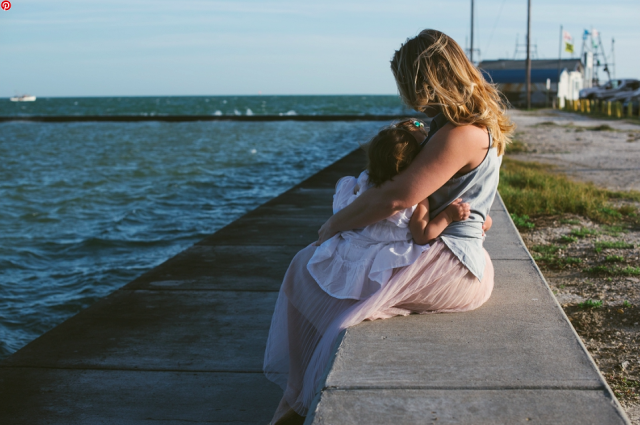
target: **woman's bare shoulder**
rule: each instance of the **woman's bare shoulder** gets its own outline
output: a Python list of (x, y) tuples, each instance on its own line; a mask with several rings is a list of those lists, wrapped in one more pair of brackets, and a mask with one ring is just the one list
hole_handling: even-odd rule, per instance
[(455, 126), (451, 125), (447, 137), (448, 140), (467, 147), (486, 147), (487, 145), (488, 135), (487, 128), (473, 125), (467, 125)]

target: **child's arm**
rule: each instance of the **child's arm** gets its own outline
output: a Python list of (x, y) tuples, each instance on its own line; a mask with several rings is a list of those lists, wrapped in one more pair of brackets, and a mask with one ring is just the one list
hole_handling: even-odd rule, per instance
[(470, 205), (467, 203), (463, 203), (461, 199), (457, 199), (429, 222), (429, 211), (428, 200), (424, 200), (417, 205), (409, 224), (410, 230), (415, 243), (423, 245), (438, 237), (449, 224), (454, 221), (461, 221), (467, 219), (470, 214)]

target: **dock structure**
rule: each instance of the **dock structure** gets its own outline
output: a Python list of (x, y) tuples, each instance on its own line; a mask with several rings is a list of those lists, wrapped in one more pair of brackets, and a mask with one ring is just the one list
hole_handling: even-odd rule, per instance
[[(364, 155), (356, 151), (172, 258), (49, 331), (0, 363), (0, 424), (183, 424), (188, 423), (267, 424), (282, 394), (279, 388), (265, 379), (261, 371), (264, 348), (277, 293), (288, 264), (297, 251), (316, 239), (318, 227), (331, 215), (331, 198), (336, 180), (345, 175), (357, 175), (364, 167)], [(477, 311), (455, 314), (417, 315), (363, 323), (347, 330), (336, 344), (336, 353), (305, 423), (310, 424), (510, 424), (524, 422), (547, 424), (623, 424), (629, 422), (554, 297), (521, 240), (499, 198), (491, 211), (495, 223), (485, 244), (495, 264), (496, 282), (492, 298)]]

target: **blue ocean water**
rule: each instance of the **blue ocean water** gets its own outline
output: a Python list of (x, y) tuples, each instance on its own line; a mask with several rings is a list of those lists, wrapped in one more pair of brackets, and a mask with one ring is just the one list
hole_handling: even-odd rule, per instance
[[(236, 122), (230, 121), (177, 123), (155, 122), (131, 123), (42, 123), (17, 121), (0, 123), (0, 155), (3, 159), (0, 171), (0, 358), (8, 355), (72, 315), (151, 268), (338, 159), (372, 136), (385, 123), (377, 122)], [(250, 109), (256, 113), (356, 113), (405, 113), (395, 97), (317, 97), (268, 97), (263, 111), (256, 105), (260, 97), (228, 98), (225, 112)], [(80, 114), (157, 113), (204, 113), (203, 98), (106, 98), (83, 99), (91, 105), (79, 110)], [(27, 105), (29, 114), (66, 115), (73, 107), (73, 99), (38, 100)], [(15, 114), (24, 105), (0, 101), (0, 115)], [(176, 108), (148, 109), (157, 101)], [(219, 97), (213, 111), (218, 110), (223, 99)]]

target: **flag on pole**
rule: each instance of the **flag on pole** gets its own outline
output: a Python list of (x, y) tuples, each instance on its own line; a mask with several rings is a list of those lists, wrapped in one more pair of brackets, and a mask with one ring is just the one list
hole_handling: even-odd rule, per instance
[(574, 47), (573, 43), (572, 43), (565, 41), (565, 51), (571, 53), (575, 52), (574, 51)]
[(565, 45), (564, 49), (566, 52), (573, 53), (574, 51), (574, 47), (573, 40), (569, 32), (565, 30), (563, 30), (563, 35), (564, 45)]
[(585, 29), (583, 33), (583, 41), (588, 39), (587, 38), (589, 37), (590, 33), (590, 31), (586, 29)]

